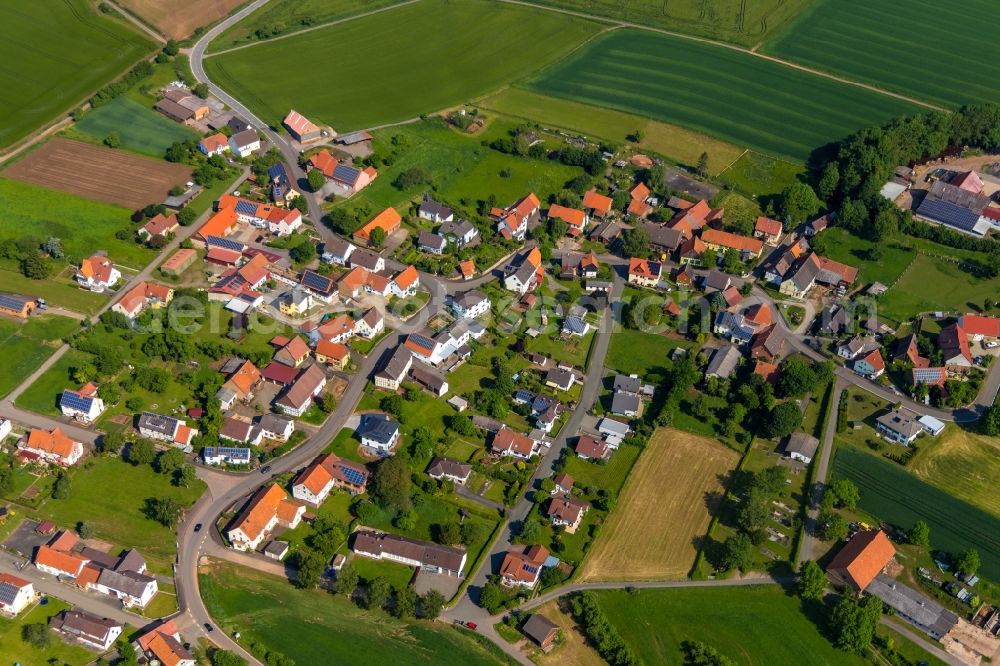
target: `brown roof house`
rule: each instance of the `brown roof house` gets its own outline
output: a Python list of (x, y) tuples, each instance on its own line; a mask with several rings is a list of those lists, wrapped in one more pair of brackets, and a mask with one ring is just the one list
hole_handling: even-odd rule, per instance
[(506, 553), (500, 567), (499, 574), (502, 580), (502, 584), (508, 587), (518, 586), (532, 589), (537, 585), (542, 568), (549, 556), (549, 552), (544, 546), (538, 545), (511, 547)]
[(846, 586), (857, 592), (863, 592), (875, 578), (894, 559), (895, 550), (885, 533), (880, 530), (869, 530), (858, 533), (840, 550), (827, 567), (827, 574), (835, 584)]
[(550, 498), (546, 514), (554, 526), (562, 526), (568, 534), (573, 534), (580, 525), (585, 514), (589, 508), (589, 503), (567, 494)]
[(397, 535), (365, 530), (357, 532), (352, 550), (357, 554), (376, 559), (384, 559), (416, 567), (423, 571), (459, 577), (467, 559), (466, 551)]

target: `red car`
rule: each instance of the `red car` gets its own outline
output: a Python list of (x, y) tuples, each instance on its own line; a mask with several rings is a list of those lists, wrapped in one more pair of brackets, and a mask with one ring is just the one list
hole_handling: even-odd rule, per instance
[(467, 628), (474, 631), (477, 629), (477, 624), (474, 622), (467, 622), (466, 625)]

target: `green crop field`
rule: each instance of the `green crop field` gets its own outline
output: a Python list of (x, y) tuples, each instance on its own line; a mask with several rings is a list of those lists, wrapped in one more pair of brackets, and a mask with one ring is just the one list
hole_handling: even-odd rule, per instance
[(858, 485), (861, 499), (858, 508), (880, 519), (908, 530), (918, 520), (925, 520), (930, 527), (932, 547), (956, 554), (968, 548), (977, 548), (982, 558), (982, 574), (991, 579), (1000, 581), (1000, 518), (991, 515), (915, 477), (896, 464), (852, 448), (842, 447), (837, 450), (832, 475), (837, 478), (849, 478)]
[(627, 0), (535, 0), (540, 4), (629, 23), (731, 42), (749, 46), (756, 44), (784, 25), (814, 0), (757, 0), (749, 3), (742, 0)]
[(73, 319), (51, 315), (46, 315), (42, 317), (34, 318), (23, 324), (18, 324), (8, 320), (0, 320), (0, 346), (3, 350), (6, 361), (4, 372), (0, 374), (0, 397), (5, 395), (18, 385), (40, 366), (57, 348), (64, 337), (79, 329), (80, 323)]
[(279, 651), (299, 665), (329, 663), (332, 655), (348, 656), (351, 663), (379, 663), (422, 664), (444, 663), (469, 664), (496, 664), (500, 662), (469, 636), (445, 624), (420, 621), (401, 621), (379, 611), (365, 611), (343, 598), (322, 590), (298, 590), (284, 580), (230, 564), (219, 563), (201, 571), (200, 589), (209, 611), (225, 632), (240, 631), (243, 645), (251, 642)]
[(152, 43), (125, 24), (99, 14), (86, 0), (37, 0), (32, 2), (7, 3), (4, 8), (4, 19), (0, 25), (0, 62), (6, 63), (2, 71), (4, 93), (0, 102), (0, 146), (8, 145), (67, 111), (97, 89), (126, 70), (144, 54), (152, 50)]
[(947, 105), (975, 102), (995, 102), (997, 98), (996, 82), (1000, 76), (1000, 44), (992, 30), (983, 29), (995, 21), (997, 5), (991, 0), (966, 0), (959, 5), (931, 0), (913, 0), (904, 5), (866, 0), (822, 0), (763, 47), (764, 52), (820, 69), (828, 70), (855, 80), (864, 81), (921, 99)]
[(10, 238), (19, 239), (30, 235), (39, 238), (40, 243), (53, 236), (61, 239), (67, 260), (77, 262), (99, 250), (105, 250), (115, 264), (137, 269), (143, 267), (155, 256), (155, 252), (135, 243), (131, 238), (123, 241), (115, 238), (115, 233), (123, 228), (131, 228), (130, 211), (120, 207), (15, 181), (0, 178), (0, 241)]
[(216, 52), (251, 42), (259, 38), (257, 33), (265, 35), (269, 38), (276, 36), (341, 19), (398, 3), (401, 0), (274, 0), (259, 8), (235, 25), (228, 29), (211, 42), (208, 52)]
[(681, 644), (685, 641), (700, 641), (713, 647), (736, 664), (768, 666), (819, 664), (859, 664), (866, 663), (858, 657), (836, 650), (807, 615), (802, 612), (800, 600), (776, 584), (740, 587), (660, 590), (644, 589), (633, 595), (621, 590), (596, 592), (600, 605), (613, 625), (645, 664), (678, 664), (684, 662)]
[(214, 81), (234, 94), (267, 122), (278, 124), (291, 107), (317, 122), (327, 123), (341, 131), (403, 120), (456, 105), (500, 88), (567, 54), (601, 27), (596, 23), (520, 6), (497, 4), (478, 0), (453, 3), (442, 0), (425, 1), (295, 36), (207, 58), (205, 67)]
[(162, 159), (167, 148), (173, 143), (200, 137), (195, 131), (172, 121), (151, 108), (146, 107), (126, 96), (120, 96), (111, 102), (83, 115), (68, 133), (71, 138), (81, 138), (92, 141), (101, 142), (112, 132), (117, 132), (123, 148)]
[(532, 90), (645, 116), (700, 131), (738, 145), (801, 162), (815, 149), (860, 129), (919, 109), (914, 105), (884, 95), (777, 64), (739, 50), (641, 30), (627, 29), (606, 33), (528, 82)]

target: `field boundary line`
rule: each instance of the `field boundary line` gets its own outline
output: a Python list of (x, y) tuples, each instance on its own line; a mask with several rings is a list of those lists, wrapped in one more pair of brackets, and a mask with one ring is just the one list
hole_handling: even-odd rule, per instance
[(139, 17), (121, 6), (114, 0), (106, 0), (108, 4), (120, 13), (126, 21), (133, 24), (160, 44), (164, 44), (169, 40), (156, 29), (147, 24)]
[(730, 169), (741, 159), (746, 155), (751, 152), (749, 148), (745, 148), (743, 152), (735, 159), (728, 165), (716, 174), (716, 178), (721, 177), (724, 173)]
[(421, 0), (404, 0), (397, 3), (366, 12), (333, 20), (329, 22), (305, 28), (301, 30), (286, 33), (269, 39), (259, 40), (211, 53), (203, 54), (203, 60), (213, 57), (252, 47), (270, 43), (347, 22), (367, 17), (405, 6), (421, 2)]
[(594, 21), (613, 24), (620, 28), (633, 28), (712, 45), (743, 53), (749, 56), (758, 58), (827, 79), (868, 90), (875, 93), (894, 98), (935, 111), (947, 112), (947, 109), (928, 102), (890, 91), (880, 87), (847, 78), (770, 55), (758, 52), (741, 46), (703, 37), (694, 36), (664, 29), (651, 27), (631, 22), (608, 18), (571, 10), (535, 4), (527, 0), (495, 0), (496, 2), (526, 6), (542, 10), (574, 16)]

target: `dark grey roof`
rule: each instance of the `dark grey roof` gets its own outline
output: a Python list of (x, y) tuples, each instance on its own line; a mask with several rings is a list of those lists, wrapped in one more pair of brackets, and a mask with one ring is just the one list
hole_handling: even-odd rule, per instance
[(553, 368), (546, 373), (545, 381), (553, 383), (560, 387), (570, 386), (575, 375), (570, 371), (559, 368)]
[(80, 611), (68, 610), (57, 615), (50, 620), (50, 625), (53, 629), (60, 630), (66, 633), (78, 636), (82, 636), (95, 642), (101, 643), (105, 642), (111, 629), (122, 625), (108, 618), (103, 618)]
[(866, 592), (878, 598), (902, 615), (907, 617), (922, 629), (939, 637), (948, 633), (958, 622), (958, 617), (930, 598), (884, 574), (879, 573), (866, 589)]
[(451, 209), (438, 202), (428, 198), (423, 201), (419, 208), (419, 213), (442, 219), (450, 217), (453, 214)]
[(120, 572), (109, 569), (102, 569), (98, 577), (98, 584), (102, 585), (112, 590), (126, 594), (135, 597), (141, 597), (147, 586), (151, 582), (156, 581), (152, 577), (133, 571), (128, 571)]
[(363, 415), (360, 422), (359, 433), (363, 438), (373, 440), (381, 444), (388, 444), (396, 434), (399, 428), (398, 423), (382, 415)]
[(462, 219), (460, 220), (454, 220), (443, 222), (437, 232), (446, 236), (450, 235), (457, 238), (466, 236), (470, 232), (477, 231), (475, 226), (467, 220)]
[(392, 534), (362, 531), (357, 533), (354, 545), (354, 551), (381, 555), (383, 552), (419, 561), (425, 565), (430, 565), (453, 571), (460, 571), (466, 553), (461, 550)]
[(914, 437), (923, 431), (923, 427), (917, 420), (916, 415), (912, 415), (896, 410), (891, 411), (876, 418), (876, 422), (884, 427), (901, 435), (907, 439)]
[(411, 362), (412, 354), (409, 349), (403, 345), (399, 345), (393, 352), (383, 368), (378, 374), (395, 380), (399, 380), (405, 372), (407, 364)]
[(454, 295), (453, 300), (454, 304), (465, 310), (470, 309), (488, 298), (481, 292), (477, 290), (470, 290)]
[(445, 377), (432, 368), (421, 362), (415, 362), (412, 366), (410, 372), (412, 378), (418, 383), (438, 393), (446, 383)]
[(737, 348), (733, 345), (727, 345), (716, 350), (713, 354), (706, 370), (706, 375), (713, 375), (724, 378), (731, 376), (737, 368), (741, 358), (741, 354)]
[(705, 287), (707, 289), (713, 289), (718, 291), (722, 291), (729, 287), (732, 279), (726, 274), (716, 270), (710, 270), (707, 274), (704, 281)]
[(553, 630), (559, 630), (558, 626), (550, 621), (539, 613), (534, 613), (522, 627), (523, 633), (537, 643), (541, 644), (549, 637)]
[(251, 129), (246, 129), (235, 134), (231, 137), (234, 143), (238, 147), (243, 147), (258, 141), (260, 140), (259, 136), (255, 130)]
[(350, 262), (352, 266), (361, 266), (369, 270), (373, 270), (377, 267), (380, 256), (376, 253), (363, 249), (359, 248), (350, 254)]
[(785, 448), (787, 454), (796, 453), (812, 459), (815, 455), (819, 445), (819, 440), (815, 437), (803, 432), (795, 432), (790, 436)]
[(470, 473), (473, 467), (469, 464), (463, 463), (449, 459), (443, 458), (436, 458), (427, 469), (428, 476), (439, 477), (445, 475), (460, 478), (466, 478)]
[(633, 377), (619, 374), (614, 379), (613, 388), (616, 392), (620, 391), (632, 393), (639, 393), (641, 387), (641, 383), (638, 377)]
[(324, 247), (324, 252), (327, 252), (341, 258), (345, 257), (352, 245), (350, 242), (343, 238), (335, 235), (331, 240), (325, 242)]
[(260, 429), (269, 432), (283, 432), (292, 421), (293, 420), (277, 415), (268, 413), (261, 417), (258, 425)]
[(613, 395), (611, 407), (611, 412), (618, 414), (630, 414), (638, 412), (640, 405), (640, 398), (636, 395), (618, 392)]
[(175, 418), (149, 412), (145, 412), (140, 416), (139, 423), (140, 429), (145, 429), (153, 431), (167, 437), (173, 437), (176, 431), (179, 422)]
[(419, 233), (417, 241), (419, 247), (425, 247), (438, 250), (442, 249), (446, 246), (447, 242), (443, 236), (424, 230)]
[(581, 335), (585, 333), (588, 327), (587, 323), (582, 318), (575, 316), (571, 316), (566, 318), (563, 325), (563, 330), (576, 334)]

